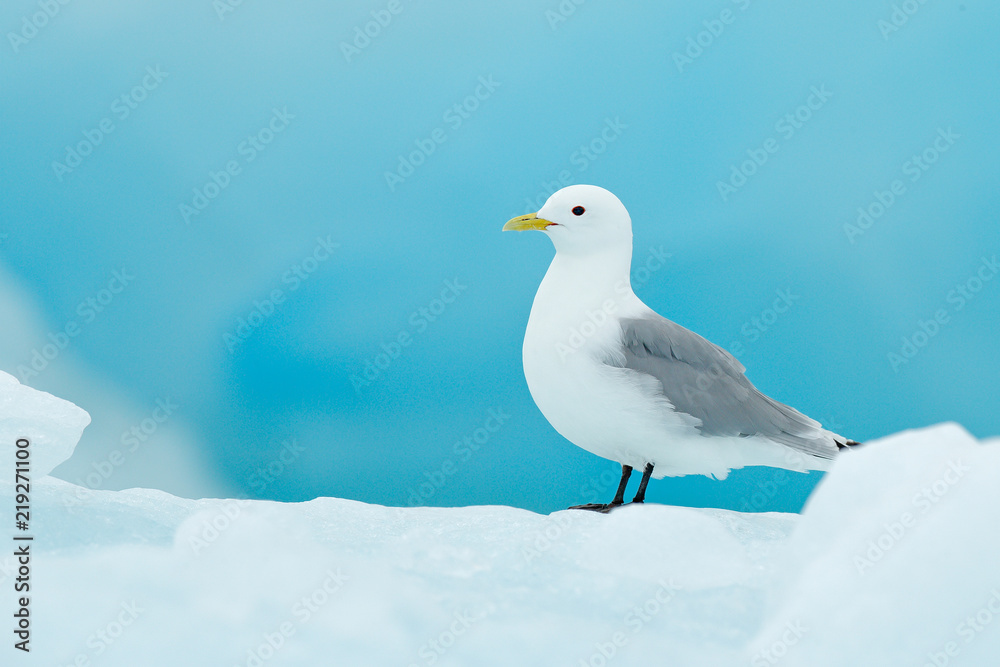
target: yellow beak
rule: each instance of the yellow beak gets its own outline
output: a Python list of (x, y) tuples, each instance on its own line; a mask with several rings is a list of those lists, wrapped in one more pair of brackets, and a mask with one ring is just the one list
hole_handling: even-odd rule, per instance
[(544, 230), (547, 226), (557, 224), (548, 220), (537, 217), (537, 214), (529, 214), (527, 215), (519, 216), (511, 219), (504, 225), (502, 231)]

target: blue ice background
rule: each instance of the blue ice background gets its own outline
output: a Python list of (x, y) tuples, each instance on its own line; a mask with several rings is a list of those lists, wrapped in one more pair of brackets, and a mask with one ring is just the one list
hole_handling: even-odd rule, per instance
[[(997, 109), (1000, 105), (1000, 6), (988, 0), (930, 0), (885, 40), (877, 24), (893, 14), (892, 2), (735, 2), (619, 3), (588, 1), (553, 28), (547, 18), (557, 0), (438, 4), (414, 0), (350, 63), (340, 49), (387, 2), (244, 2), (221, 20), (210, 1), (71, 2), (15, 54), (7, 35), (39, 8), (34, 1), (10, 0), (0, 11), (0, 97), (2, 262), (33, 295), (54, 332), (123, 265), (136, 273), (134, 284), (72, 342), (72, 353), (105, 382), (151, 406), (157, 397), (175, 396), (218, 483), (204, 493), (299, 500), (328, 495), (399, 506), (450, 459), (453, 473), (423, 501), (430, 505), (509, 504), (547, 512), (589, 499), (583, 486), (616, 479), (616, 467), (572, 446), (552, 430), (530, 400), (520, 367), (521, 338), (533, 295), (553, 252), (541, 234), (500, 234), (505, 219), (524, 212), (561, 172), (616, 192), (633, 214), (636, 260), (662, 245), (672, 258), (635, 289), (656, 310), (727, 348), (742, 342), (741, 360), (758, 387), (855, 439), (954, 419), (979, 436), (998, 434), (1000, 280), (992, 281), (958, 313), (946, 295), (1000, 249)], [(753, 469), (734, 472), (726, 482), (691, 477), (654, 482), (647, 495), (652, 502), (796, 511), (820, 477)], [(51, 164), (156, 64), (170, 75), (77, 169), (58, 182)], [(274, 108), (287, 108), (295, 119), (189, 226), (177, 206), (237, 154), (237, 144), (266, 125)], [(842, 227), (948, 126), (961, 138), (852, 246)], [(834, 96), (727, 202), (715, 185), (821, 84)], [(231, 355), (222, 337), (328, 234), (341, 247)], [(939, 308), (949, 309), (950, 323), (896, 373), (886, 357)], [(393, 192), (383, 174), (440, 126), (448, 139)], [(412, 344), (369, 386), (356, 391), (350, 380), (401, 331), (413, 332)], [(736, 19), (681, 73), (671, 57), (726, 8)], [(479, 77), (493, 77), (501, 86), (456, 130), (443, 121), (445, 110), (474, 92)], [(290, 437), (306, 449), (263, 493), (249, 484), (254, 470), (275, 460)], [(570, 159), (611, 118), (628, 127), (585, 171)], [(468, 287), (425, 331), (416, 332), (411, 318), (455, 278)], [(802, 297), (754, 342), (740, 330), (769, 307), (780, 288)], [(475, 434), (493, 407), (511, 418), (464, 462), (452, 449), (456, 440)], [(85, 438), (63, 475), (86, 470), (99, 445)], [(66, 395), (43, 374), (31, 383), (88, 408), (88, 395)]]

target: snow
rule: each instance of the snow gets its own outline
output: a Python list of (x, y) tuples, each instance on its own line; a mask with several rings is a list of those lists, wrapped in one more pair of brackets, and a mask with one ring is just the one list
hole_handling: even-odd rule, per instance
[[(760, 634), (763, 642), (779, 637), (783, 623), (799, 619), (809, 630), (786, 664), (818, 664), (832, 652), (842, 658), (841, 664), (935, 664), (953, 660), (963, 665), (995, 664), (1000, 651), (1000, 574), (997, 557), (1000, 550), (1000, 448), (997, 444), (981, 445), (956, 424), (944, 424), (934, 428), (901, 433), (871, 444), (838, 462), (836, 473), (827, 477), (808, 502), (785, 557), (784, 599)], [(985, 608), (984, 623), (966, 621)]]
[[(59, 464), (70, 457), (84, 429), (90, 422), (90, 414), (75, 405), (46, 393), (21, 385), (14, 376), (0, 371), (0, 455), (5, 466), (12, 466), (17, 438), (26, 438), (34, 444), (33, 472), (36, 476), (47, 475)], [(9, 481), (12, 475), (5, 475), (4, 480)]]
[[(628, 507), (607, 515), (565, 511), (543, 516), (511, 507), (392, 508), (327, 497), (299, 504), (229, 499), (186, 500), (157, 490), (88, 491), (41, 473), (67, 457), (88, 419), (82, 409), (0, 377), (0, 424), (4, 438), (0, 499), (4, 526), (12, 526), (12, 439), (29, 434), (38, 463), (32, 488), (32, 651), (19, 665), (197, 665), (259, 667), (266, 665), (779, 665), (985, 665), (1000, 652), (1000, 578), (995, 565), (1000, 543), (1000, 449), (995, 442), (979, 443), (955, 423), (907, 432), (873, 442), (839, 459), (800, 515), (762, 514), (653, 505)], [(11, 627), (14, 560), (0, 559), (0, 588)]]

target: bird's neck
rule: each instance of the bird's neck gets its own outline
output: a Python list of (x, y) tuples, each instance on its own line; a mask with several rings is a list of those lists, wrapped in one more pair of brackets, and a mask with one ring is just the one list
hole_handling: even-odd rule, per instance
[(616, 311), (619, 307), (631, 308), (637, 300), (630, 285), (631, 247), (630, 241), (627, 245), (613, 246), (585, 255), (557, 252), (537, 292), (533, 311), (549, 312), (556, 317), (576, 316), (589, 310), (604, 308), (609, 299), (614, 302)]
[(557, 252), (550, 266), (549, 273), (561, 273), (572, 276), (581, 281), (578, 289), (582, 289), (585, 285), (597, 290), (604, 286), (613, 286), (618, 285), (630, 289), (630, 272), (632, 256), (632, 243), (628, 242), (610, 246), (583, 254), (568, 252)]

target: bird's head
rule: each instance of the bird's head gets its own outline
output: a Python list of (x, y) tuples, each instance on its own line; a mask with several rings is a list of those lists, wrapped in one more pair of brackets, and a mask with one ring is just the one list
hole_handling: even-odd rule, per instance
[(551, 238), (558, 254), (586, 255), (615, 248), (628, 248), (630, 255), (632, 237), (631, 220), (626, 208), (614, 194), (600, 187), (591, 185), (572, 185), (553, 193), (538, 212), (513, 218), (504, 225), (503, 231), (541, 230)]

